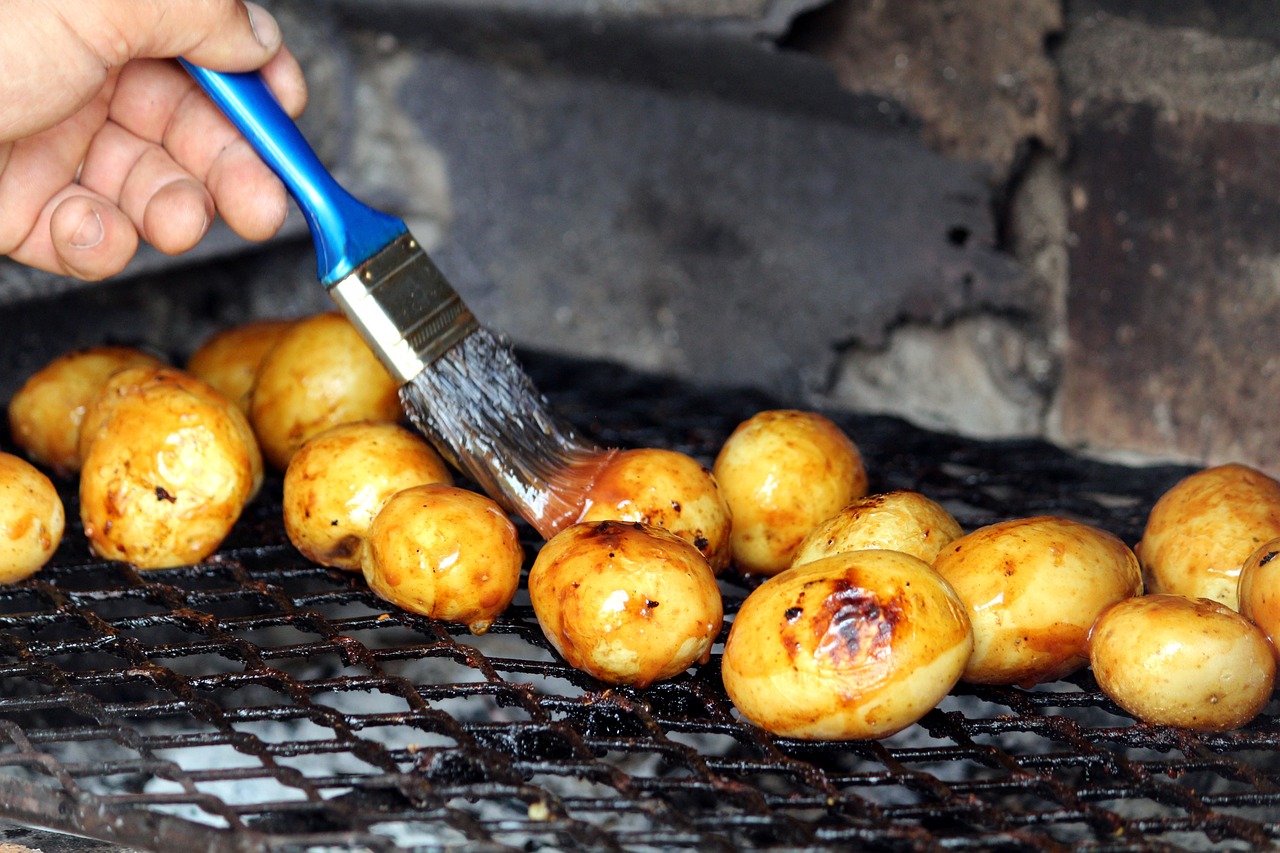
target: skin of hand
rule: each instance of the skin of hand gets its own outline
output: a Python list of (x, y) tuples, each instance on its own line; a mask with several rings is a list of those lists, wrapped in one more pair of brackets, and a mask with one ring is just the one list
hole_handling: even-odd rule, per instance
[(287, 213), (285, 187), (172, 57), (179, 56), (218, 71), (260, 71), (288, 114), (297, 117), (306, 105), (306, 86), (297, 60), (283, 46), (279, 23), (262, 7), (239, 0), (0, 0), (0, 245), (0, 253), (29, 266), (93, 281), (122, 271), (143, 239), (165, 254), (182, 253), (200, 242), (216, 212), (242, 238), (262, 241), (278, 231)]

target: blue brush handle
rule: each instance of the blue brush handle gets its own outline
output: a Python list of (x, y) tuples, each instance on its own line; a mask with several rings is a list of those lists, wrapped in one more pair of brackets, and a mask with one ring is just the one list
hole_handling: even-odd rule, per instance
[(179, 61), (252, 145), (270, 168), (279, 176), (303, 212), (315, 243), (320, 281), (328, 286), (344, 277), (408, 230), (404, 221), (364, 205), (342, 188), (325, 168), (296, 125), (279, 104), (259, 73), (235, 73), (217, 72)]

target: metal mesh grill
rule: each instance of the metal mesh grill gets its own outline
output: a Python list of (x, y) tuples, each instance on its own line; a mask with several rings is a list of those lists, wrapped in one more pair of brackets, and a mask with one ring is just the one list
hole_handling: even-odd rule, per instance
[[(568, 667), (549, 650), (523, 594), (485, 637), (388, 608), (355, 576), (303, 560), (283, 536), (278, 481), (270, 482), (217, 555), (198, 567), (148, 572), (91, 560), (74, 520), (53, 563), (34, 578), (0, 592), (0, 815), (152, 850), (200, 848), (209, 851), (683, 849), (1052, 850), (1253, 849), (1280, 839), (1280, 734), (1271, 708), (1244, 731), (1210, 735), (1136, 724), (1101, 695), (1087, 673), (1031, 690), (961, 686), (917, 725), (882, 742), (831, 744), (775, 739), (739, 721), (720, 686), (717, 644), (711, 664), (646, 690), (611, 689)], [(921, 431), (892, 418), (834, 415), (864, 451), (876, 490), (915, 488), (946, 504), (967, 529), (1005, 518), (1052, 512), (1096, 524), (1134, 542), (1153, 500), (1187, 470), (1173, 467), (1133, 468), (1088, 461), (1039, 442), (978, 442)], [(708, 462), (735, 424), (775, 402), (747, 392), (701, 391), (595, 364), (529, 357), (526, 363), (559, 412), (602, 445), (672, 447)], [(721, 583), (730, 615), (749, 589), (731, 576)], [(62, 483), (71, 519), (76, 517), (73, 482)]]

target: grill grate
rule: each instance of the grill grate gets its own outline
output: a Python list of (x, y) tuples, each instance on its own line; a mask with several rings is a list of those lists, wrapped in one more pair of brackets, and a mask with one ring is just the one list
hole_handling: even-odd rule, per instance
[[(918, 725), (884, 741), (833, 745), (773, 738), (738, 721), (720, 685), (717, 662), (647, 690), (607, 689), (551, 654), (524, 594), (484, 637), (395, 610), (373, 596), (358, 576), (315, 566), (301, 558), (283, 536), (277, 479), (267, 486), (217, 555), (198, 567), (148, 572), (90, 559), (75, 518), (74, 483), (62, 483), (72, 521), (55, 561), (33, 579), (0, 590), (0, 815), (153, 851), (178, 846), (211, 851), (669, 849), (1066, 850), (1257, 849), (1280, 839), (1280, 736), (1272, 708), (1244, 731), (1207, 735), (1135, 724), (1100, 694), (1087, 672), (1034, 690), (961, 686)], [(1152, 501), (1187, 470), (1173, 466), (1133, 468), (1090, 461), (1035, 441), (977, 442), (920, 430), (890, 418), (835, 414), (866, 454), (875, 489), (915, 488), (945, 503), (967, 529), (1005, 518), (1052, 512), (1091, 522), (1135, 542)], [(704, 391), (598, 364), (529, 356), (525, 362), (558, 409), (591, 439), (607, 445), (672, 447), (708, 461), (737, 421), (776, 402), (746, 391)], [(721, 582), (730, 615), (749, 589), (731, 576)]]

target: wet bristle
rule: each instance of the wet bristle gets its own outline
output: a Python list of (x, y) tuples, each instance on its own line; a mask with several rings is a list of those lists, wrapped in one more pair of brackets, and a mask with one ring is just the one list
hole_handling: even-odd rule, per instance
[(481, 327), (467, 336), (401, 388), (401, 402), (413, 422), (455, 466), (469, 475), (492, 497), (528, 521), (546, 538), (576, 520), (596, 472), (614, 454), (580, 438), (572, 428), (552, 413), (547, 402), (522, 369), (509, 346)]

